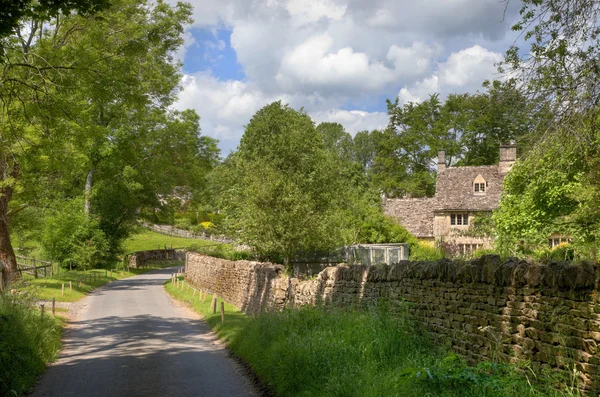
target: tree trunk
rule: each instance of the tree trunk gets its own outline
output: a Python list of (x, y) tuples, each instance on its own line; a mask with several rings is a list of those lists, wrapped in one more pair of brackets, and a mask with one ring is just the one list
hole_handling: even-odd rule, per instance
[(15, 254), (10, 239), (8, 224), (8, 206), (14, 191), (14, 185), (19, 175), (19, 165), (15, 162), (11, 167), (5, 157), (0, 163), (0, 181), (4, 182), (4, 186), (0, 190), (0, 265), (1, 267), (3, 288), (18, 277), (18, 272)]
[(84, 199), (84, 214), (86, 218), (89, 217), (90, 213), (91, 203), (90, 205), (92, 189), (94, 172), (95, 172), (95, 166), (93, 163), (92, 166), (88, 173), (86, 180), (85, 186)]

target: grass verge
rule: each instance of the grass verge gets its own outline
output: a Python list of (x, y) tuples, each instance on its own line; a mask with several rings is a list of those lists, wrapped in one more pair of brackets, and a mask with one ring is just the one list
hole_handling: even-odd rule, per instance
[[(143, 268), (135, 269), (131, 268), (127, 271), (122, 269), (116, 270), (94, 269), (86, 271), (64, 271), (51, 278), (35, 278), (25, 274), (23, 279), (16, 283), (11, 287), (35, 297), (40, 300), (50, 300), (54, 297), (57, 302), (73, 302), (82, 298), (94, 289), (113, 281), (133, 276), (152, 270), (167, 267), (183, 265), (183, 261), (159, 261), (152, 262)], [(64, 283), (64, 296), (62, 290)], [(83, 280), (78, 284), (76, 281)]]
[(401, 396), (482, 397), (529, 396), (581, 396), (575, 385), (568, 386), (568, 381), (550, 373), (538, 378), (524, 365), (520, 366), (485, 362), (470, 367), (462, 359), (423, 336), (411, 319), (407, 309), (400, 313), (391, 313), (384, 303), (369, 310), (346, 310), (326, 308), (306, 308), (247, 317), (231, 305), (225, 305), (225, 322), (221, 323), (220, 312), (214, 314), (210, 309), (211, 295), (204, 299), (184, 284), (180, 288), (168, 281), (165, 288), (172, 296), (189, 304), (202, 315), (220, 337), (226, 341), (230, 349), (251, 367), (261, 381), (278, 396), (341, 396), (350, 397)]
[(60, 339), (62, 334), (64, 320), (59, 317), (53, 318), (49, 313), (42, 319), (34, 301), (25, 299), (21, 296), (14, 296), (3, 292), (0, 296), (0, 396), (20, 396), (27, 392), (35, 382), (37, 377), (44, 371), (47, 362), (53, 361), (56, 357), (61, 345)]

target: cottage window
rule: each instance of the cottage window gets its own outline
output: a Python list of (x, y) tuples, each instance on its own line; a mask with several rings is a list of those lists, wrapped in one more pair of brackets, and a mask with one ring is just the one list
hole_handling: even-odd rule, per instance
[(450, 217), (450, 224), (453, 225), (468, 225), (468, 214), (459, 213), (457, 214), (451, 214)]
[(484, 179), (482, 175), (479, 175), (474, 179), (473, 184), (473, 192), (476, 194), (485, 194), (485, 193), (487, 189), (487, 183), (485, 179)]

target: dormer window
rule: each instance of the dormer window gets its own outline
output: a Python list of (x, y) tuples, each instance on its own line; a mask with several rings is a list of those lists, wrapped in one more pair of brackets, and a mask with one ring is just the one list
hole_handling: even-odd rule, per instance
[(483, 175), (479, 175), (474, 179), (473, 184), (473, 190), (474, 194), (479, 195), (485, 195), (487, 188), (487, 183), (483, 177), (481, 176)]

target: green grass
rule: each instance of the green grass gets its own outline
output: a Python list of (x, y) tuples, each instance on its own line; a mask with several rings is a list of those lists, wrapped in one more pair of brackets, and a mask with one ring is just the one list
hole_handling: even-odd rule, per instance
[(0, 396), (19, 396), (25, 394), (35, 382), (38, 376), (42, 374), (47, 363), (55, 359), (61, 345), (60, 340), (63, 328), (64, 320), (58, 317), (54, 318), (48, 313), (42, 321), (39, 310), (34, 306), (34, 301), (20, 296), (13, 296), (3, 292), (0, 296)]
[(124, 248), (127, 253), (139, 251), (154, 250), (159, 248), (164, 248), (164, 246), (176, 248), (181, 248), (193, 246), (199, 246), (212, 245), (216, 244), (215, 242), (204, 240), (176, 237), (166, 235), (147, 230), (141, 232), (132, 236), (124, 242)]
[[(247, 317), (227, 303), (225, 321), (221, 323), (220, 313), (213, 314), (209, 307), (212, 297), (202, 300), (186, 286), (179, 288), (168, 281), (165, 289), (176, 298), (186, 302), (206, 319), (218, 336), (226, 341), (230, 349), (251, 367), (263, 383), (277, 396), (342, 396), (346, 397), (413, 396), (469, 397), (474, 396), (501, 397), (581, 396), (576, 387), (569, 387), (568, 381), (551, 372), (538, 378), (527, 367), (484, 362), (476, 366), (468, 366), (463, 360), (424, 336), (412, 321), (408, 311), (392, 314), (384, 303), (369, 310), (344, 310), (327, 308), (306, 308)], [(561, 390), (553, 389), (552, 384), (561, 386)]]
[[(62, 271), (51, 278), (41, 278), (35, 279), (28, 275), (24, 275), (23, 279), (11, 287), (34, 296), (38, 299), (43, 300), (50, 300), (54, 297), (59, 302), (73, 302), (82, 298), (94, 289), (112, 281), (129, 277), (143, 273), (152, 270), (167, 267), (183, 265), (183, 261), (164, 261), (162, 262), (152, 262), (143, 268), (137, 269), (130, 268), (129, 271), (121, 269), (112, 271), (103, 269), (95, 269), (87, 271)], [(64, 295), (62, 293), (62, 287), (64, 283), (65, 288)], [(88, 275), (92, 274), (92, 278), (91, 283)], [(72, 289), (69, 288), (69, 282), (71, 282)], [(77, 280), (83, 280), (78, 285)], [(96, 276), (95, 280), (93, 277), (94, 273)]]
[[(220, 304), (221, 299), (218, 300), (218, 310), (214, 314), (210, 307), (213, 296), (209, 294), (200, 295), (200, 290), (194, 294), (193, 288), (188, 288), (188, 283), (180, 282), (179, 286), (172, 284), (170, 280), (164, 285), (167, 292), (176, 298), (189, 304), (196, 312), (201, 314), (218, 336), (227, 343), (239, 335), (245, 325), (250, 319), (242, 313), (234, 306), (228, 303), (224, 304), (225, 318), (225, 322), (221, 322)], [(179, 280), (184, 280), (181, 276)]]

